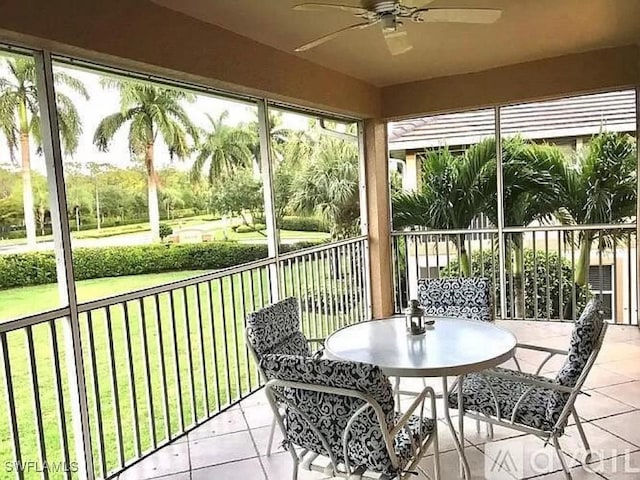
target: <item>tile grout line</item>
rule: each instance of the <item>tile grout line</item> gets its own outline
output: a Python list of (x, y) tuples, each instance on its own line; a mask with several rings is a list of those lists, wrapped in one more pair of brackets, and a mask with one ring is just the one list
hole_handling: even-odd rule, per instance
[(261, 458), (260, 452), (258, 449), (257, 444), (254, 437), (252, 428), (250, 428), (249, 424), (245, 416), (244, 408), (240, 404), (240, 408), (244, 420), (247, 425), (249, 434), (254, 448), (257, 455), (257, 458), (263, 473), (265, 480), (270, 480), (265, 467)]

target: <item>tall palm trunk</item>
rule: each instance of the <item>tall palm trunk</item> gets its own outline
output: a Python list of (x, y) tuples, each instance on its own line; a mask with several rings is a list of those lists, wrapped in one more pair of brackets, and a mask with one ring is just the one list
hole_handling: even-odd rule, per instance
[(471, 277), (471, 268), (469, 256), (466, 249), (465, 242), (465, 235), (457, 235), (456, 240), (456, 246), (458, 250), (459, 254), (459, 260), (461, 276), (467, 277)]
[(30, 156), (29, 133), (29, 127), (27, 115), (27, 107), (26, 102), (21, 101), (19, 108), (20, 144), (21, 156), (21, 172), (23, 192), (23, 199), (24, 219), (28, 247), (35, 247), (36, 243), (36, 227), (31, 175)]
[(159, 214), (158, 195), (157, 189), (158, 179), (154, 164), (154, 143), (151, 142), (147, 144), (145, 152), (145, 162), (147, 170), (148, 182), (148, 208), (151, 231), (151, 238), (152, 242), (160, 242), (159, 226), (160, 220)]
[(101, 217), (100, 206), (99, 193), (97, 184), (96, 183), (95, 194), (95, 202), (96, 220), (98, 232), (101, 228)]
[(576, 285), (583, 287), (587, 287), (587, 277), (590, 264), (590, 257), (593, 235), (591, 232), (585, 231), (580, 241), (580, 247), (578, 263), (576, 269), (574, 279)]

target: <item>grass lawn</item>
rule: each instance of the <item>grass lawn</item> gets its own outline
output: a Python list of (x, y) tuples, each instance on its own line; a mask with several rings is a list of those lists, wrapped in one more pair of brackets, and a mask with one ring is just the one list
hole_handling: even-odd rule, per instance
[[(269, 302), (268, 271), (264, 267), (200, 285), (108, 307), (80, 315), (83, 360), (89, 401), (92, 444), (97, 475), (120, 468), (121, 464), (152, 448), (155, 444), (210, 416), (225, 405), (258, 387), (259, 377), (244, 344), (244, 314)], [(73, 453), (73, 437), (70, 412), (71, 398), (67, 376), (65, 348), (66, 320), (62, 319), (6, 334), (23, 461), (38, 460), (38, 443), (29, 351), (33, 350), (44, 429), (44, 444), (49, 462), (63, 461), (61, 442), (65, 437)], [(286, 293), (306, 299), (306, 291), (331, 291), (337, 294), (349, 284), (357, 284), (357, 278), (343, 274), (342, 286), (330, 281), (332, 264), (327, 258), (308, 262), (305, 267), (295, 264), (285, 267), (282, 280)], [(107, 296), (189, 277), (201, 272), (176, 272), (170, 273), (101, 279), (77, 282), (79, 300)], [(56, 284), (0, 291), (0, 318), (14, 317), (36, 310), (44, 310), (58, 304)], [(303, 329), (311, 336), (321, 336), (341, 325), (362, 319), (357, 310), (331, 312), (331, 316), (312, 311), (303, 314)], [(0, 410), (0, 459), (13, 459), (9, 411), (3, 406)], [(60, 368), (63, 409), (66, 428), (60, 427), (55, 376), (56, 364)], [(0, 398), (6, 398), (7, 385), (3, 377), (0, 381)], [(39, 478), (39, 473), (25, 473), (25, 478)], [(50, 473), (50, 478), (63, 478), (61, 473)], [(59, 349), (56, 355), (52, 346), (55, 342)], [(351, 272), (357, 273), (359, 266), (355, 265)]]

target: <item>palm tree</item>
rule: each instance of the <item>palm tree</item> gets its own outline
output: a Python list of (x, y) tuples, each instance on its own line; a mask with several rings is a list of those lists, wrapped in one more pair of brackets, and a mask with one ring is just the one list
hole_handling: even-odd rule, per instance
[(333, 238), (343, 238), (357, 232), (359, 215), (359, 168), (357, 143), (331, 137), (323, 136), (319, 140), (309, 161), (293, 182), (293, 194), (290, 201), (290, 207), (294, 210), (303, 213), (311, 213), (320, 214), (329, 225)]
[(198, 133), (182, 105), (182, 102), (193, 102), (196, 98), (188, 93), (151, 84), (128, 80), (105, 79), (102, 83), (104, 87), (116, 88), (120, 94), (120, 110), (103, 118), (95, 131), (93, 142), (102, 151), (107, 151), (116, 133), (124, 126), (128, 125), (129, 149), (134, 154), (143, 156), (147, 175), (149, 220), (151, 225), (152, 241), (160, 242), (159, 230), (158, 179), (155, 163), (155, 144), (159, 134), (162, 137), (169, 150), (171, 157), (185, 158), (191, 151), (188, 140), (197, 142)]
[[(4, 65), (8, 74), (0, 80), (0, 130), (6, 138), (12, 157), (16, 150), (20, 149), (24, 218), (28, 246), (34, 246), (36, 242), (36, 230), (31, 171), (31, 140), (40, 146), (40, 120), (39, 116), (35, 61), (31, 58), (18, 57), (5, 60)], [(62, 91), (58, 91), (56, 95), (57, 112), (62, 145), (65, 153), (72, 154), (77, 150), (79, 136), (82, 132), (81, 121), (72, 99)], [(64, 87), (86, 99), (90, 98), (82, 82), (67, 73), (57, 71), (53, 73), (56, 86)]]
[[(520, 226), (525, 227), (536, 221), (549, 221), (560, 206), (560, 191), (558, 179), (564, 167), (564, 157), (561, 151), (555, 146), (543, 144), (536, 144), (519, 136), (504, 139), (502, 149), (504, 225), (510, 227)], [(516, 318), (524, 317), (525, 311), (524, 266), (524, 233), (511, 233), (506, 239), (506, 257), (507, 271), (514, 284), (514, 299), (513, 312)], [(493, 225), (498, 225), (496, 160), (494, 153), (487, 169), (493, 173), (485, 178), (484, 195), (485, 199), (483, 213)], [(478, 149), (480, 155), (486, 155), (486, 150), (495, 152), (495, 139), (487, 139), (485, 148), (470, 147), (469, 155), (475, 155)]]
[[(484, 141), (474, 147), (473, 152), (467, 152), (463, 155), (455, 156), (446, 148), (428, 152), (422, 166), (423, 181), (420, 190), (413, 192), (395, 192), (392, 199), (394, 228), (421, 227), (435, 229), (465, 229), (470, 227), (472, 221), (480, 215), (487, 200), (486, 189), (487, 177), (495, 176), (495, 143), (491, 150), (491, 141)], [(459, 253), (461, 272), (464, 276), (470, 276), (470, 263), (465, 244), (465, 234), (458, 234), (453, 241)]]
[[(494, 138), (488, 138), (469, 148), (463, 155), (455, 156), (445, 148), (428, 153), (423, 165), (423, 179), (421, 191), (415, 192), (398, 192), (393, 195), (393, 215), (395, 228), (417, 226), (435, 229), (465, 229), (470, 227), (473, 220), (483, 214), (494, 225), (498, 225), (496, 144)], [(563, 159), (561, 152), (553, 146), (535, 144), (518, 137), (504, 139), (502, 160), (503, 164), (504, 220), (506, 226), (526, 226), (537, 220), (549, 219), (559, 206), (559, 191), (556, 179), (562, 169)], [(514, 285), (516, 316), (524, 314), (524, 257), (523, 234), (510, 234), (508, 245), (507, 263)], [(459, 253), (461, 274), (465, 276), (471, 275), (470, 261), (465, 245), (465, 235), (455, 235), (453, 241)]]
[(199, 147), (199, 151), (191, 170), (192, 181), (201, 179), (203, 169), (208, 165), (207, 177), (210, 184), (214, 183), (216, 179), (225, 174), (232, 173), (239, 169), (251, 167), (253, 158), (252, 147), (252, 137), (247, 128), (230, 126), (224, 123), (228, 116), (226, 109), (216, 119), (206, 113), (211, 128), (202, 132), (203, 139)]
[[(567, 165), (561, 178), (561, 184), (563, 196), (563, 206), (558, 215), (559, 220), (565, 224), (579, 225), (584, 224), (613, 224), (625, 222), (636, 214), (636, 183), (637, 149), (634, 139), (627, 134), (604, 132), (593, 137), (587, 147), (576, 155), (575, 163)], [(591, 247), (594, 240), (598, 240), (600, 248), (607, 245), (614, 246), (620, 236), (610, 231), (585, 230), (578, 233), (579, 255), (574, 280), (577, 285), (583, 287), (587, 286), (587, 278), (590, 262)]]

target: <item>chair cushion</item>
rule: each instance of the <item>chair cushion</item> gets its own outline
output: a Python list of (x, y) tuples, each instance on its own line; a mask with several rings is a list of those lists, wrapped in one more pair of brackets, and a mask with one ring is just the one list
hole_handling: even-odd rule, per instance
[[(416, 415), (412, 415), (407, 423), (408, 432), (403, 428), (397, 433), (394, 439), (394, 450), (402, 466), (407, 465), (414, 456), (417, 449), (424, 441), (435, 430), (435, 422), (429, 418), (422, 418), (422, 426), (420, 423), (420, 416)], [(395, 423), (397, 423), (402, 414), (396, 414)]]
[(457, 278), (418, 279), (418, 297), (421, 304), (425, 309), (425, 314), (430, 315), (460, 317), (483, 321), (493, 321), (494, 313), (491, 290), (491, 283), (489, 279), (482, 277), (461, 277)]
[[(294, 444), (322, 455), (332, 454), (338, 463), (344, 463), (343, 434), (350, 418), (365, 402), (360, 399), (342, 395), (298, 389), (286, 388), (276, 390), (285, 401), (285, 422), (288, 440)], [(343, 388), (367, 394), (380, 404), (387, 430), (392, 430), (397, 419), (394, 409), (394, 399), (391, 385), (388, 379), (377, 366), (362, 363), (335, 361), (324, 358), (317, 359), (299, 356), (266, 354), (261, 361), (261, 367), (267, 378), (331, 387)], [(364, 466), (367, 470), (388, 474), (396, 474), (384, 443), (384, 437), (374, 410), (370, 408), (362, 412), (352, 424), (348, 445), (349, 460), (352, 467)], [(434, 427), (430, 421), (423, 422), (422, 433), (419, 427), (419, 417), (411, 420), (410, 435), (404, 430), (398, 433), (395, 440), (401, 469), (413, 454), (412, 444), (432, 432)], [(320, 437), (311, 426), (316, 427), (329, 445), (328, 452)]]
[[(500, 371), (523, 378), (530, 378), (554, 383), (569, 387), (575, 387), (579, 377), (582, 373), (589, 357), (597, 346), (598, 338), (601, 334), (604, 323), (600, 301), (592, 298), (575, 324), (572, 332), (570, 346), (564, 365), (553, 380), (548, 378), (507, 369), (498, 368), (475, 374), (465, 376), (463, 387), (463, 399), (465, 411), (471, 411), (497, 417), (496, 404), (497, 399), (500, 417), (510, 421), (515, 406), (524, 392), (528, 392), (516, 411), (515, 422), (530, 427), (551, 431), (555, 426), (571, 394), (541, 387), (533, 387), (523, 382), (491, 376), (491, 371)], [(457, 391), (449, 394), (449, 405), (453, 408), (457, 408)], [(561, 430), (565, 425), (557, 425)]]
[[(564, 364), (555, 377), (555, 382), (563, 386), (574, 387), (583, 371), (589, 357), (595, 349), (604, 324), (604, 320), (601, 301), (594, 297), (587, 304), (580, 317), (575, 323), (571, 336), (570, 345)], [(547, 416), (551, 419), (558, 419), (569, 397), (568, 393), (554, 391), (548, 403)]]
[(272, 353), (310, 356), (311, 352), (306, 339), (300, 330), (300, 321), (298, 300), (294, 297), (290, 297), (247, 315), (247, 338), (259, 357), (268, 353)]
[[(519, 424), (538, 429), (550, 431), (555, 423), (548, 418), (546, 414), (548, 402), (552, 390), (539, 387), (534, 387), (521, 381), (501, 378), (491, 375), (492, 371), (507, 373), (523, 379), (530, 378), (548, 382), (553, 381), (548, 378), (498, 367), (484, 372), (465, 375), (463, 386), (463, 400), (464, 410), (495, 417), (510, 421), (515, 407), (524, 392), (529, 391), (517, 409), (514, 421)], [(456, 387), (449, 395), (448, 400), (451, 408), (458, 408), (458, 391)]]

